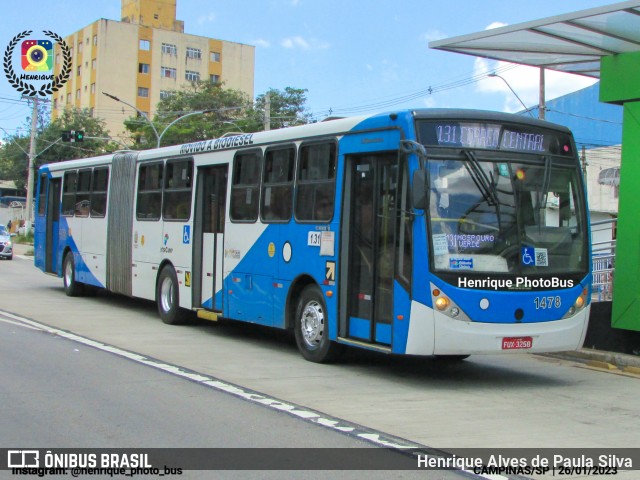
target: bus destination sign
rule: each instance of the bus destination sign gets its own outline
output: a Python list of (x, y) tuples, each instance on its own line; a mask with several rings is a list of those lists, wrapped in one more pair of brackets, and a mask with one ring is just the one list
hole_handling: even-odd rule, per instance
[(468, 122), (450, 122), (444, 123), (421, 122), (419, 129), (422, 143), (428, 146), (458, 147), (480, 149), (489, 149), (537, 153), (546, 153), (567, 155), (571, 153), (569, 136), (560, 132), (554, 132), (537, 128), (517, 127), (492, 123)]

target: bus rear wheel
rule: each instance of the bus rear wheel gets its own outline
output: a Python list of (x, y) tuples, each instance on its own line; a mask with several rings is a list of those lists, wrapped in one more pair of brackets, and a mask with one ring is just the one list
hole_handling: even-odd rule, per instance
[(76, 274), (74, 258), (72, 253), (68, 252), (64, 257), (63, 268), (63, 281), (65, 293), (68, 296), (72, 297), (81, 295), (83, 289), (82, 285), (76, 279)]
[(184, 324), (188, 317), (188, 313), (179, 307), (179, 288), (177, 276), (174, 269), (169, 266), (165, 266), (162, 270), (158, 278), (156, 290), (156, 301), (159, 315), (164, 323), (173, 325)]
[(329, 332), (327, 311), (321, 291), (316, 285), (308, 285), (302, 292), (298, 300), (295, 316), (295, 337), (298, 348), (303, 357), (307, 360), (318, 363), (327, 363), (336, 360), (341, 352), (341, 345), (329, 340)]

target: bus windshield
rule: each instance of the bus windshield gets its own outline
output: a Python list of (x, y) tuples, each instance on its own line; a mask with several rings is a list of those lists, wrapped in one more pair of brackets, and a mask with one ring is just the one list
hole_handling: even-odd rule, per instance
[(428, 164), (430, 245), (434, 272), (498, 274), (564, 274), (586, 273), (588, 263), (585, 213), (577, 164), (567, 159), (546, 155), (504, 154), (500, 155), (456, 149), (455, 155), (450, 154), (429, 158)]

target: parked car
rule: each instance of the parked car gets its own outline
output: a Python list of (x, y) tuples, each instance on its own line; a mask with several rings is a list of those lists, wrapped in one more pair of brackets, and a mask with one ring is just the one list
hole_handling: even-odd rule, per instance
[(0, 258), (12, 260), (13, 256), (13, 244), (11, 240), (11, 236), (8, 230), (5, 225), (0, 225)]

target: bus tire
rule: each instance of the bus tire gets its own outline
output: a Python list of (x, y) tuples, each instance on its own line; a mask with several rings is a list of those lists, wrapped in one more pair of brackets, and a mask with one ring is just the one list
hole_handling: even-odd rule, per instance
[(177, 276), (174, 269), (170, 266), (165, 266), (159, 274), (156, 290), (156, 301), (159, 315), (163, 322), (167, 324), (174, 325), (185, 324), (189, 313), (179, 307), (179, 286)]
[(328, 317), (325, 303), (320, 288), (315, 285), (308, 285), (302, 292), (298, 300), (295, 316), (295, 335), (297, 347), (304, 358), (309, 361), (317, 363), (327, 363), (337, 359), (341, 351), (342, 346), (329, 339)]
[(63, 268), (63, 281), (65, 293), (68, 296), (72, 297), (81, 295), (83, 291), (82, 285), (76, 279), (75, 261), (72, 253), (68, 252), (64, 257)]

